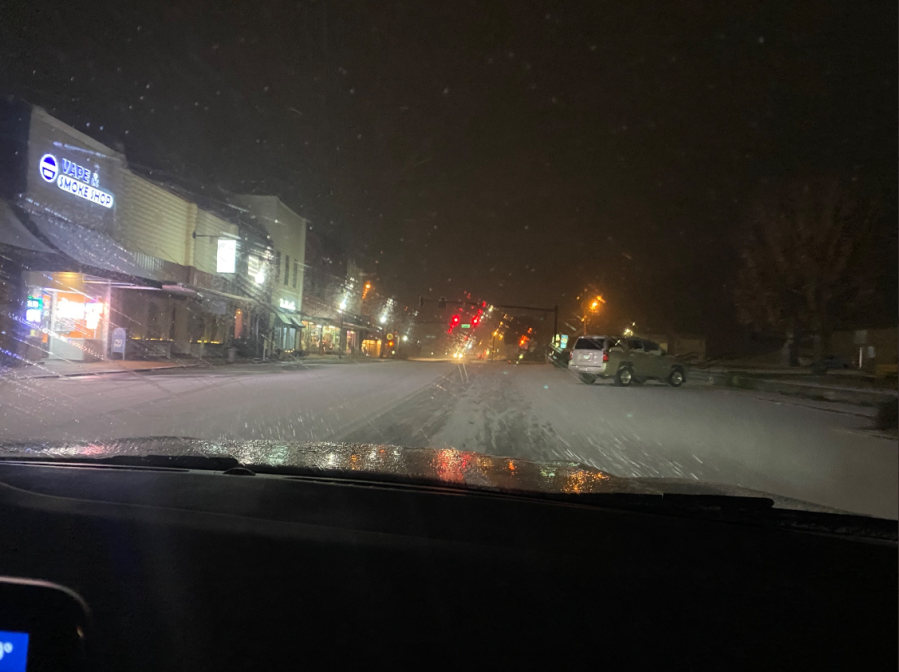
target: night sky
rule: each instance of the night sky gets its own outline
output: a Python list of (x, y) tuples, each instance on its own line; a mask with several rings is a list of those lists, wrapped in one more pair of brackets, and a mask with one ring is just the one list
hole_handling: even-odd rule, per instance
[(897, 125), (897, 10), (895, 1), (727, 2), (367, 2), (48, 2), (5, 4), (0, 17), (0, 88), (46, 108), (58, 117), (110, 145), (124, 144), (130, 161), (171, 174), (201, 190), (273, 193), (377, 267), (381, 283), (409, 303), (422, 294), (457, 296), (464, 290), (494, 302), (565, 304), (588, 282), (598, 283), (609, 301), (609, 318), (691, 331), (714, 331), (734, 322), (731, 298), (737, 245), (748, 206), (765, 185), (813, 174), (858, 180), (886, 194), (887, 212), (895, 212)]

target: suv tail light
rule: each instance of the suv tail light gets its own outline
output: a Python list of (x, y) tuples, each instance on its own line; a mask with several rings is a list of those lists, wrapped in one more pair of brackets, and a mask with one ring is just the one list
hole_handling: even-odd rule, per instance
[(609, 357), (608, 352), (603, 352), (602, 361), (605, 363), (609, 361)]
[(570, 362), (573, 358), (573, 352), (569, 352), (569, 360)]

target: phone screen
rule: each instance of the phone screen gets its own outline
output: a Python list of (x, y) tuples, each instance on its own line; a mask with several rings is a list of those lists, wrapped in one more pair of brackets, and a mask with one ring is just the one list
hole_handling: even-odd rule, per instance
[(0, 672), (27, 672), (27, 662), (29, 638), (28, 633), (20, 632), (6, 631), (0, 630)]

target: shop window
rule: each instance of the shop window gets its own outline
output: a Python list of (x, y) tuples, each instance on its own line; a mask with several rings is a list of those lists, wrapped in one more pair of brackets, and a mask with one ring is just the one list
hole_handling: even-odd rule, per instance
[(151, 302), (148, 307), (147, 334), (147, 338), (151, 340), (159, 340), (161, 336), (160, 313), (159, 308), (156, 302)]
[(192, 343), (198, 343), (202, 341), (204, 335), (205, 329), (204, 321), (202, 315), (198, 312), (192, 311), (190, 315), (189, 330), (189, 338)]
[(284, 286), (288, 286), (289, 281), (290, 259), (289, 255), (285, 255), (284, 279)]
[(244, 323), (244, 318), (243, 313), (241, 309), (237, 309), (235, 314), (234, 333), (234, 338), (239, 339), (243, 337)]

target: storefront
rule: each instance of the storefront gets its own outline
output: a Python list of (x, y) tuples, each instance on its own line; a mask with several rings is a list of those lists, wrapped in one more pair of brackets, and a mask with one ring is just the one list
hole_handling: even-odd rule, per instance
[(301, 335), (303, 333), (304, 323), (296, 316), (282, 312), (278, 312), (274, 314), (275, 320), (272, 340), (274, 349), (284, 354), (291, 354), (302, 348)]
[(25, 272), (25, 282), (27, 293), (25, 320), (29, 326), (28, 341), (28, 360), (33, 361), (46, 358), (79, 361), (94, 361), (104, 359), (107, 348), (109, 328), (108, 313), (111, 285), (109, 280), (80, 273), (66, 272), (49, 273)]
[(320, 354), (337, 354), (340, 349), (340, 328), (323, 322), (316, 322), (307, 320), (302, 322), (304, 328), (303, 333), (303, 348), (307, 353)]
[(345, 350), (346, 354), (353, 354), (359, 351), (359, 337), (358, 339), (359, 332), (351, 329), (346, 331)]
[(381, 338), (367, 338), (361, 342), (361, 352), (364, 356), (376, 358), (380, 357), (381, 351)]
[(298, 311), (301, 302), (298, 294), (290, 289), (290, 278), (297, 279), (297, 268), (291, 268), (289, 257), (285, 258), (282, 265), (281, 255), (276, 253), (274, 258), (275, 274), (275, 284), (285, 283), (286, 287), (276, 286), (272, 294), (272, 318), (271, 347), (274, 355), (292, 355), (304, 348), (302, 337), (304, 326)]
[(162, 262), (126, 249), (115, 238), (118, 210), (127, 198), (121, 200), (124, 157), (38, 109), (9, 99), (0, 104), (0, 113), (6, 126), (8, 153), (0, 157), (4, 175), (0, 206), (0, 245), (4, 246), (4, 272), (16, 289), (5, 299), (16, 314), (16, 332), (0, 335), (0, 346), (11, 360), (34, 363), (46, 359), (89, 361), (105, 359), (117, 311), (113, 309), (116, 288), (143, 286), (160, 292), (164, 283)]

